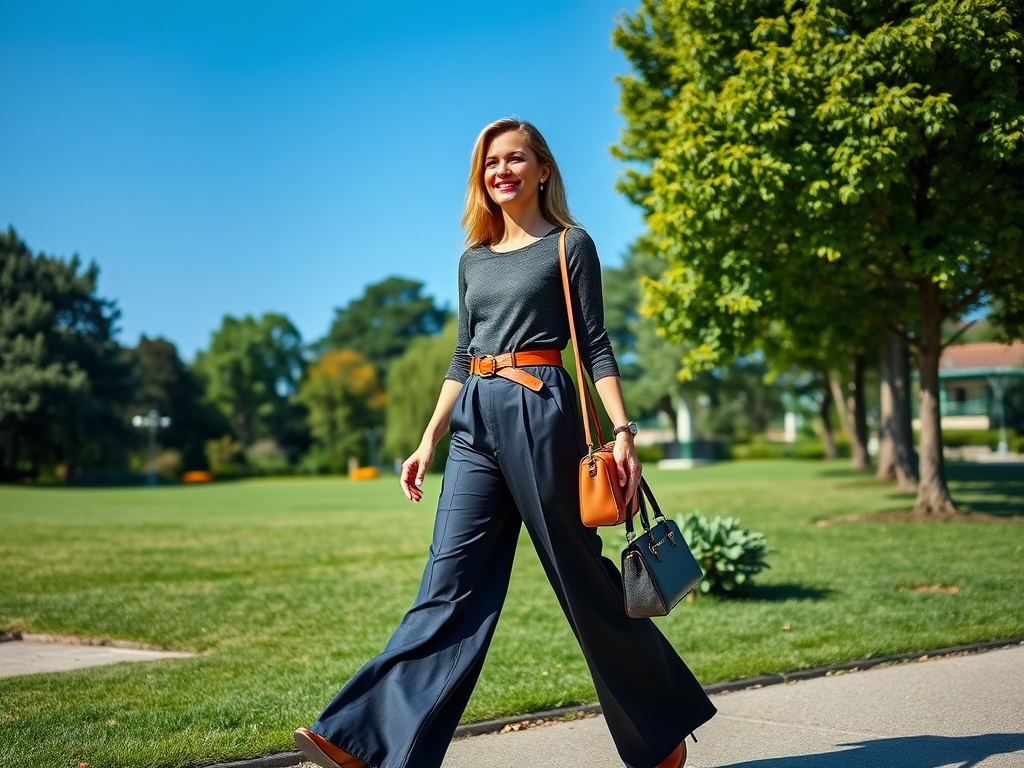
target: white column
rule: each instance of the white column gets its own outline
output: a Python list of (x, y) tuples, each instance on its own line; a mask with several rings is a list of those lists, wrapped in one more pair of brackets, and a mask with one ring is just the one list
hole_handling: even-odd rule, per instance
[(693, 439), (693, 433), (691, 415), (688, 404), (684, 398), (679, 398), (676, 403), (677, 425), (677, 441), (682, 444), (692, 443)]
[(796, 414), (790, 411), (786, 411), (784, 419), (784, 438), (786, 443), (795, 443), (797, 435), (797, 427)]

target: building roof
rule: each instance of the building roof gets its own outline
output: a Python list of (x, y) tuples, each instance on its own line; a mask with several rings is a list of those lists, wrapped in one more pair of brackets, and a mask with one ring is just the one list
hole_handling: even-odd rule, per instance
[(949, 346), (942, 353), (939, 363), (940, 375), (948, 376), (971, 372), (978, 373), (999, 368), (1009, 368), (1024, 369), (1024, 341), (1015, 341), (1009, 344), (1003, 344), (991, 342), (966, 344)]

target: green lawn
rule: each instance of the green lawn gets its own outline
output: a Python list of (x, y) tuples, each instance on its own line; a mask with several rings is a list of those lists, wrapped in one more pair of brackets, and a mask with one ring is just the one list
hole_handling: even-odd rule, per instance
[[(198, 487), (111, 489), (0, 488), (0, 629), (119, 638), (201, 654), (193, 658), (0, 680), (0, 765), (26, 768), (184, 766), (252, 756), (291, 748), (290, 730), (309, 723), (355, 668), (381, 648), (415, 593), (429, 541), (439, 477), (428, 476), (427, 502), (417, 506), (403, 500), (394, 478), (365, 483), (330, 480), (258, 481)], [(645, 472), (666, 511), (740, 516), (745, 526), (765, 532), (774, 552), (753, 599), (729, 601), (706, 598), (682, 606), (659, 624), (704, 683), (878, 655), (1024, 634), (1024, 469), (951, 466), (953, 494), (968, 507), (1006, 517), (997, 522), (814, 524), (822, 518), (907, 507), (912, 500), (834, 463), (767, 462), (723, 464), (690, 472)], [(466, 720), (474, 720), (593, 700), (594, 692), (580, 654), (524, 534), (506, 608)], [(616, 561), (623, 542), (620, 531), (605, 531), (606, 549)], [(955, 592), (915, 592), (933, 584), (960, 588)]]

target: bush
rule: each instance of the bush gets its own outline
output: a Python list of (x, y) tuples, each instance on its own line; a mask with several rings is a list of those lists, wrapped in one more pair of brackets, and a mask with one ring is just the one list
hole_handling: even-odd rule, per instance
[(637, 457), (642, 465), (655, 464), (666, 457), (665, 447), (662, 445), (645, 445), (635, 447)]
[(239, 477), (245, 473), (243, 449), (242, 445), (230, 436), (226, 435), (218, 439), (206, 441), (205, 451), (212, 474), (216, 477), (221, 478)]
[(700, 593), (727, 596), (736, 596), (750, 591), (753, 576), (769, 567), (764, 558), (771, 552), (762, 534), (741, 528), (739, 519), (733, 517), (708, 519), (695, 512), (677, 521), (688, 546), (705, 574), (698, 587)]
[[(943, 446), (947, 448), (958, 448), (968, 446), (987, 446), (994, 451), (998, 446), (1000, 435), (1000, 429), (978, 430), (950, 430), (943, 430)], [(1010, 429), (1006, 429), (1007, 437), (1010, 442), (1016, 437), (1016, 433)], [(920, 433), (915, 431), (915, 443), (919, 445), (920, 441)]]
[(165, 449), (158, 452), (155, 458), (154, 467), (154, 471), (162, 480), (172, 482), (177, 481), (181, 473), (182, 463), (182, 453), (175, 449)]
[(823, 460), (825, 456), (825, 447), (823, 442), (809, 442), (794, 444), (790, 453), (790, 457), (795, 459), (814, 460)]
[[(824, 460), (825, 453), (824, 442), (820, 440), (802, 440), (795, 443), (779, 443), (760, 440), (746, 445), (733, 445), (731, 453), (732, 457), (738, 459), (779, 459), (788, 458), (806, 460)], [(849, 442), (841, 438), (836, 438), (836, 458), (849, 458), (851, 454), (851, 447)]]
[(788, 457), (787, 450), (790, 446), (784, 443), (775, 443), (760, 441), (756, 441), (745, 445), (735, 445), (732, 449), (732, 456), (737, 459), (779, 459)]
[(1020, 436), (1009, 442), (1010, 442), (1010, 449), (1015, 453), (1024, 455), (1024, 436)]
[(297, 470), (300, 474), (319, 475), (326, 475), (334, 473), (333, 458), (321, 446), (314, 444), (308, 452), (302, 456), (297, 465)]
[(272, 439), (263, 439), (257, 441), (246, 449), (245, 454), (247, 463), (253, 473), (261, 475), (280, 475), (287, 474), (292, 470), (286, 454), (276, 441)]

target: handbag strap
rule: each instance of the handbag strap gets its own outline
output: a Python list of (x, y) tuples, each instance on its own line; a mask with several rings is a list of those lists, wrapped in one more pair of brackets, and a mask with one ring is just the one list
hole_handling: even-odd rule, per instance
[[(646, 506), (645, 495), (650, 502), (654, 513), (655, 523), (665, 522), (665, 518), (646, 480), (641, 475), (640, 484), (637, 493), (641, 523), (645, 533), (650, 533), (651, 525)], [(631, 543), (636, 537), (634, 530), (632, 516), (627, 516), (625, 522), (625, 532), (627, 543)]]
[[(574, 352), (577, 381), (577, 385), (580, 395), (581, 416), (583, 420), (585, 438), (588, 448), (588, 452), (592, 452), (594, 448), (603, 445), (603, 437), (601, 433), (600, 424), (584, 371), (579, 350), (574, 320), (574, 315), (571, 298), (572, 294), (567, 265), (566, 241), (567, 233), (570, 228), (566, 227), (559, 235), (559, 258), (571, 339)], [(591, 417), (594, 423), (598, 440), (596, 444), (592, 440), (590, 425)]]

